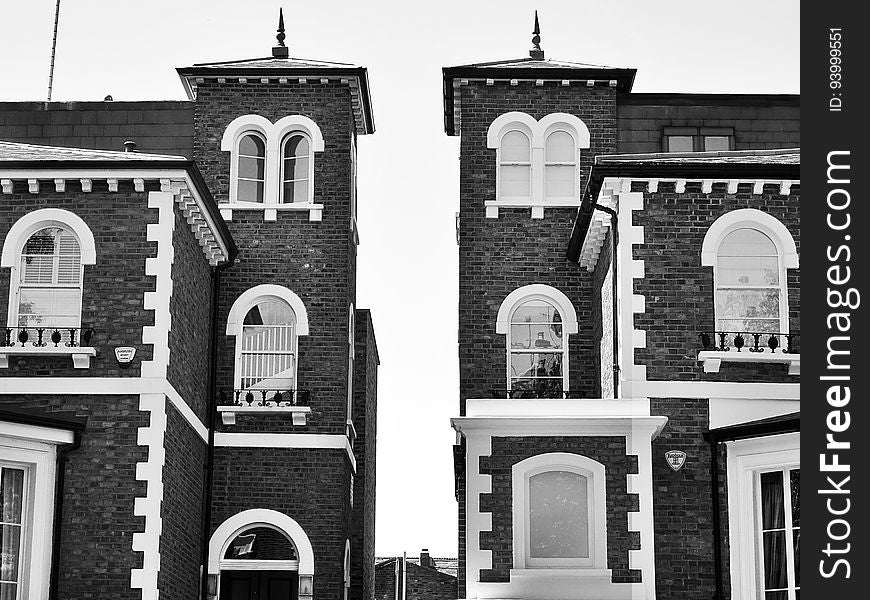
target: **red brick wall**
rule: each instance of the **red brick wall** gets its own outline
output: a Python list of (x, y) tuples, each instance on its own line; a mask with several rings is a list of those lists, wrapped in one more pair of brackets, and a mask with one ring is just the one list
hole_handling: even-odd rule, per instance
[[(84, 220), (93, 234), (96, 248), (96, 264), (84, 266), (82, 317), (82, 325), (96, 329), (91, 341), (97, 351), (89, 369), (74, 369), (70, 357), (10, 357), (10, 368), (0, 370), (0, 376), (61, 377), (139, 377), (141, 361), (151, 360), (153, 346), (142, 344), (142, 327), (154, 324), (153, 312), (144, 308), (143, 293), (155, 290), (154, 278), (145, 275), (145, 259), (156, 255), (156, 244), (146, 240), (146, 224), (157, 222), (157, 211), (147, 209), (147, 192), (138, 193), (132, 190), (132, 181), (119, 181), (119, 192), (108, 192), (106, 181), (94, 180), (92, 193), (82, 193), (78, 182), (69, 180), (63, 193), (55, 192), (53, 183), (42, 181), (39, 194), (28, 194), (26, 182), (16, 182), (15, 193), (3, 196), (4, 211), (0, 211), (0, 239), (4, 239), (11, 226), (27, 213), (44, 208), (59, 208), (72, 212)], [(120, 369), (113, 352), (116, 346), (132, 346), (138, 350), (130, 368)], [(5, 311), (8, 304), (10, 268), (1, 268), (0, 273), (0, 310)]]
[[(662, 182), (657, 193), (645, 193), (643, 210), (633, 211), (633, 225), (644, 227), (644, 244), (633, 246), (633, 258), (645, 261), (645, 278), (634, 280), (634, 293), (646, 296), (646, 312), (635, 315), (635, 327), (646, 331), (647, 348), (635, 350), (636, 364), (646, 364), (648, 380), (772, 381), (797, 382), (800, 376), (789, 376), (785, 365), (744, 364), (723, 363), (719, 374), (705, 373), (696, 358), (700, 346), (699, 331), (714, 329), (714, 306), (712, 267), (700, 265), (700, 253), (705, 234), (718, 217), (734, 209), (753, 208), (764, 211), (782, 222), (790, 231), (800, 252), (799, 189), (793, 186), (791, 196), (779, 195), (778, 186), (767, 185), (762, 196), (752, 195), (748, 185), (741, 185), (737, 194), (726, 194), (723, 183), (714, 184), (712, 194), (701, 194), (700, 183), (688, 183), (684, 194), (674, 194), (674, 184)], [(792, 332), (800, 330), (800, 269), (787, 269), (789, 317)]]
[(165, 462), (163, 469), (164, 496), (161, 509), (162, 531), (160, 543), (161, 567), (158, 578), (158, 588), (163, 598), (174, 599), (193, 599), (197, 597), (200, 582), (199, 575), (202, 562), (202, 517), (206, 452), (206, 444), (193, 430), (171, 403), (167, 402), (167, 427), (164, 440)]
[(351, 561), (352, 577), (350, 594), (351, 600), (369, 600), (374, 593), (375, 579), (374, 567), (375, 539), (376, 473), (377, 401), (377, 370), (379, 362), (371, 315), (368, 310), (356, 310), (355, 325), (355, 347), (353, 393), (353, 418), (358, 437), (353, 444), (357, 467), (354, 483), (353, 523), (351, 541)]
[(174, 259), (172, 267), (172, 296), (170, 301), (171, 325), (169, 336), (170, 359), (167, 371), (167, 378), (204, 424), (208, 422), (209, 403), (214, 400), (207, 398), (210, 369), (210, 327), (212, 304), (212, 290), (211, 269), (200, 245), (191, 232), (189, 226), (179, 210), (177, 203), (173, 203), (175, 219), (175, 229), (173, 237)]
[(558, 436), (536, 437), (521, 437), (492, 437), (492, 455), (480, 458), (480, 473), (492, 475), (492, 493), (481, 493), (480, 504), (481, 512), (492, 512), (492, 532), (480, 532), (481, 549), (492, 551), (492, 570), (481, 570), (479, 580), (485, 582), (509, 582), (509, 572), (513, 567), (512, 480), (512, 466), (527, 458), (549, 452), (570, 452), (590, 458), (604, 465), (606, 470), (607, 550), (607, 568), (612, 569), (613, 583), (637, 582), (641, 580), (640, 572), (628, 568), (628, 551), (639, 547), (639, 535), (628, 531), (628, 512), (637, 510), (638, 496), (627, 492), (627, 475), (637, 473), (637, 458), (626, 454), (625, 438), (616, 436), (588, 437), (572, 437)]
[(581, 151), (581, 190), (585, 185), (594, 154), (615, 152), (616, 119), (615, 91), (607, 88), (562, 87), (551, 82), (539, 88), (528, 82), (515, 86), (497, 82), (492, 86), (472, 82), (463, 87), (460, 174), (460, 241), (459, 258), (460, 280), (459, 341), (460, 363), (460, 411), (464, 415), (464, 400), (470, 397), (489, 397), (491, 388), (507, 388), (505, 336), (494, 332), (497, 311), (506, 295), (525, 284), (542, 283), (555, 287), (572, 299), (580, 325), (579, 333), (569, 338), (569, 386), (588, 398), (598, 394), (598, 378), (591, 375), (595, 368), (593, 357), (595, 349), (591, 326), (593, 289), (591, 275), (565, 259), (565, 249), (576, 214), (575, 208), (546, 208), (543, 220), (531, 220), (530, 209), (499, 209), (499, 219), (485, 219), (485, 202), (495, 199), (496, 173), (495, 150), (487, 148), (486, 133), (493, 120), (507, 111), (523, 111), (537, 119), (554, 112), (571, 113), (582, 119), (591, 132), (591, 149)]
[(241, 511), (256, 508), (272, 509), (287, 514), (301, 526), (312, 543), (315, 560), (314, 600), (333, 600), (343, 595), (345, 541), (350, 538), (349, 482), (350, 466), (344, 450), (325, 449), (228, 448), (219, 446), (215, 451), (212, 509), (212, 521), (208, 536), (226, 519)]
[(94, 396), (56, 395), (48, 396), (35, 394), (27, 396), (0, 395), (0, 402), (60, 411), (74, 411), (77, 415), (89, 419), (81, 438), (81, 447), (68, 455), (63, 494), (63, 520), (55, 535), (60, 535), (59, 598), (116, 598), (120, 600), (141, 600), (141, 592), (130, 589), (130, 570), (143, 567), (141, 554), (132, 551), (132, 533), (144, 530), (144, 518), (134, 516), (134, 498), (145, 496), (145, 483), (136, 480), (136, 463), (146, 461), (148, 449), (137, 445), (138, 428), (148, 425), (147, 414), (138, 410), (139, 397), (128, 395), (106, 395)]

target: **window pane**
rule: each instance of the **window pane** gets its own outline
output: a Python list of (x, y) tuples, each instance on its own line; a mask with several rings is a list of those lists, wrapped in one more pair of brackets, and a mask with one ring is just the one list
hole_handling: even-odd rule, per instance
[(539, 323), (561, 323), (561, 317), (557, 309), (549, 303), (542, 300), (531, 300), (522, 304), (514, 310), (511, 319), (511, 323), (526, 323), (530, 322)]
[(298, 135), (292, 135), (287, 140), (284, 146), (284, 158), (299, 157), (309, 157), (309, 142), (304, 136)]
[(295, 315), (293, 311), (286, 302), (279, 300), (263, 300), (249, 310), (244, 320), (244, 325), (284, 325), (295, 324)]
[(765, 600), (787, 600), (787, 591), (783, 590), (779, 590), (777, 591), (765, 592)]
[[(780, 323), (778, 319), (719, 319), (715, 322), (717, 331), (729, 332), (754, 333), (778, 333), (780, 328)], [(767, 338), (763, 336), (759, 339), (759, 346), (767, 348)], [(744, 339), (747, 345), (754, 345), (754, 338), (748, 337)]]
[(561, 325), (540, 324), (528, 323), (530, 324), (514, 325), (511, 326), (511, 348), (518, 349), (547, 348), (560, 349), (562, 346), (562, 329)]
[(517, 352), (511, 354), (511, 361), (512, 377), (525, 378), (562, 377), (562, 353), (525, 353)]
[(561, 471), (552, 471), (535, 475), (529, 478), (529, 524), (530, 558), (589, 558), (589, 538), (587, 478), (576, 473)]
[(794, 527), (800, 527), (800, 469), (794, 469), (789, 472), (792, 512), (792, 522)]
[(55, 227), (43, 229), (33, 234), (25, 244), (22, 254), (21, 273), (21, 282), (27, 284), (78, 284), (80, 277), (80, 248), (76, 237), (69, 231)]
[(762, 539), (764, 556), (764, 589), (782, 589), (787, 587), (786, 546), (786, 532), (781, 530), (763, 533)]
[(794, 567), (796, 582), (796, 586), (800, 586), (800, 529), (799, 529), (793, 531), (794, 562)]
[(756, 319), (779, 320), (780, 293), (778, 289), (768, 290), (738, 289), (719, 289), (716, 293), (716, 314), (721, 319), (736, 319), (751, 320)]
[(720, 256), (718, 260), (717, 279), (717, 285), (721, 287), (732, 285), (749, 286), (764, 286), (779, 285), (779, 266), (777, 257), (748, 256), (744, 257), (726, 257)]
[(785, 527), (784, 502), (782, 472), (778, 471), (776, 472), (762, 473), (760, 477), (762, 510), (762, 530), (779, 529)]
[(224, 558), (242, 560), (297, 560), (298, 556), (295, 547), (291, 541), (279, 532), (267, 527), (256, 527), (247, 530), (235, 537), (227, 548)]
[(528, 137), (523, 133), (519, 131), (510, 131), (502, 137), (500, 149), (500, 159), (502, 163), (511, 162), (530, 162), (530, 142)]
[(238, 180), (238, 191), (237, 198), (239, 201), (263, 203), (264, 195), (264, 185), (262, 181), (254, 181)]
[(705, 151), (726, 151), (730, 149), (730, 141), (728, 136), (704, 136), (704, 147)]
[(16, 600), (17, 589), (17, 585), (12, 583), (0, 583), (0, 600)]
[(305, 157), (284, 159), (284, 169), (283, 182), (302, 179), (307, 179), (309, 172), (309, 159), (306, 155)]
[(56, 245), (55, 240), (60, 230), (57, 228), (45, 228), (34, 233), (27, 241), (23, 249), (23, 254), (32, 255), (54, 255)]
[(763, 233), (755, 229), (749, 228), (742, 228), (729, 233), (722, 241), (717, 252), (719, 256), (777, 256), (777, 250), (775, 245), (769, 237)]
[(77, 289), (55, 289), (21, 288), (18, 313), (19, 317), (19, 326), (79, 327), (80, 322), (81, 291)]
[(668, 136), (667, 141), (667, 151), (672, 152), (691, 152), (694, 150), (693, 143), (693, 136)]
[(241, 155), (263, 157), (265, 156), (265, 143), (259, 136), (253, 135), (246, 135), (239, 141), (239, 154)]
[(18, 580), (20, 549), (21, 525), (2, 525), (2, 539), (0, 539), (0, 579), (14, 582)]
[(9, 523), (21, 524), (24, 473), (23, 469), (5, 468), (2, 468), (2, 481), (0, 481), (0, 500), (2, 500), (2, 515), (0, 519), (4, 523), (11, 524)]
[(575, 166), (559, 166), (549, 165), (545, 167), (545, 191), (547, 197), (563, 197), (575, 195)]
[(260, 181), (264, 180), (265, 166), (265, 160), (261, 158), (240, 157), (238, 165), (238, 177), (246, 179), (258, 180)]
[(562, 131), (558, 131), (549, 135), (546, 142), (545, 157), (546, 162), (568, 162), (572, 163), (576, 162), (574, 138), (568, 133)]
[(289, 182), (285, 182), (283, 186), (283, 203), (305, 202), (309, 202), (308, 189), (308, 180), (299, 180), (301, 181)]
[(21, 282), (27, 284), (49, 284), (53, 283), (54, 277), (54, 262), (55, 260), (53, 256), (22, 256)]
[(530, 166), (501, 166), (501, 172), (500, 195), (504, 197), (528, 197), (530, 194)]

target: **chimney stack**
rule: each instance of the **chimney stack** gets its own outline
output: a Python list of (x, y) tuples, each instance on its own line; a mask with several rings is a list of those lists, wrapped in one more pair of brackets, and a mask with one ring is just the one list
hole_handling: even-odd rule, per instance
[(132, 140), (128, 140), (124, 142), (124, 151), (127, 152), (136, 152), (136, 142)]
[(428, 549), (425, 548), (421, 550), (420, 557), (420, 566), (430, 568), (434, 568), (434, 562), (430, 556)]

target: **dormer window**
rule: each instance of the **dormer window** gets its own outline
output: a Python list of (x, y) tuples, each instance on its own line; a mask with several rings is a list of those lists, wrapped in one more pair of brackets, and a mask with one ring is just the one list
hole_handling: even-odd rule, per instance
[(237, 173), (237, 201), (263, 203), (265, 194), (266, 160), (266, 145), (264, 137), (260, 134), (252, 132), (243, 135), (239, 140), (238, 146)]
[(313, 173), (313, 161), (310, 155), (311, 146), (307, 137), (300, 133), (294, 133), (286, 137), (283, 145), (282, 160), (282, 203), (309, 202), (309, 186)]
[(491, 124), (487, 133), (487, 146), (496, 150), (496, 197), (485, 202), (487, 218), (497, 218), (499, 208), (531, 208), (531, 218), (543, 218), (545, 207), (578, 207), (580, 203), (579, 192), (579, 157), (581, 149), (590, 147), (589, 129), (578, 117), (565, 113), (552, 113), (538, 120), (523, 112), (509, 112), (498, 117)]

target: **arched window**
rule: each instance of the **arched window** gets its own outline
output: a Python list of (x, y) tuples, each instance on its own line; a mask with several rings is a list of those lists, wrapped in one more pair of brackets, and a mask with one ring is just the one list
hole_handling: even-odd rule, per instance
[(16, 303), (18, 327), (67, 327), (78, 328), (81, 324), (82, 278), (83, 274), (80, 245), (73, 231), (61, 226), (50, 226), (36, 231), (25, 242), (20, 257)]
[(723, 214), (710, 226), (703, 241), (701, 257), (702, 265), (713, 267), (715, 329), (720, 332), (741, 333), (789, 333), (787, 269), (798, 267), (798, 257), (795, 242), (787, 228), (773, 216), (756, 209), (739, 209)]
[(310, 140), (300, 132), (294, 132), (286, 137), (283, 143), (282, 154), (282, 203), (309, 202), (309, 186), (312, 178), (311, 173), (313, 166)]
[(512, 393), (533, 392), (535, 397), (559, 397), (565, 389), (564, 355), (566, 346), (565, 333), (560, 312), (552, 303), (544, 299), (529, 299), (518, 305), (511, 313), (508, 350), (509, 354), (510, 388)]
[(308, 335), (308, 321), (306, 309), (300, 298), (290, 290), (281, 286), (269, 284), (254, 287), (241, 294), (231, 307), (227, 323), (227, 335), (236, 335), (235, 389), (239, 391), (265, 390), (267, 400), (278, 393), (297, 389), (296, 373), (298, 336)]
[(570, 300), (556, 288), (540, 284), (533, 284), (516, 289), (507, 296), (499, 308), (495, 332), (506, 335), (507, 357), (507, 385), (510, 396), (522, 398), (551, 397), (562, 397), (568, 390), (568, 336), (578, 332), (576, 312)]
[(266, 297), (250, 308), (245, 316), (242, 329), (241, 346), (238, 351), (236, 375), (238, 380), (237, 389), (246, 390), (258, 389), (273, 392), (295, 388), (296, 357), (296, 336), (295, 331), (296, 317), (291, 307), (281, 299)]
[(502, 136), (499, 148), (499, 197), (504, 198), (529, 198), (531, 194), (531, 140), (527, 134), (518, 130), (510, 130)]
[(248, 132), (239, 137), (237, 150), (236, 177), (236, 201), (243, 202), (263, 203), (265, 196), (266, 166), (266, 145), (265, 138), (257, 132)]
[(555, 130), (547, 136), (545, 147), (545, 198), (549, 199), (556, 198), (573, 198), (577, 196), (577, 151), (575, 139), (571, 134), (563, 130)]
[(606, 560), (605, 470), (603, 465), (589, 458), (569, 453), (549, 453), (529, 458), (514, 465), (512, 469), (514, 541), (514, 568), (605, 568)]

